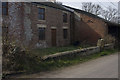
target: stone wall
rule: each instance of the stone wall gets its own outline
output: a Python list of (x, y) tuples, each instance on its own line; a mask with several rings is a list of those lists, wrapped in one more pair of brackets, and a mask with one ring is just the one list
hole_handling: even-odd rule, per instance
[(113, 49), (115, 45), (113, 44), (106, 44), (104, 47), (104, 49)]
[[(81, 56), (86, 56), (97, 53), (98, 52), (100, 52), (100, 47), (96, 46), (95, 47), (91, 47), (82, 49), (79, 49), (71, 51), (62, 52), (50, 55), (49, 55), (42, 57), (42, 59), (43, 61), (53, 59), (59, 59), (64, 57), (68, 57)], [(104, 47), (104, 49), (113, 49), (114, 48), (113, 44), (106, 44)]]
[[(2, 34), (6, 34), (7, 36), (7, 40), (11, 42), (12, 44), (13, 42), (20, 46), (22, 45), (22, 42), (24, 38), (24, 35), (23, 30), (24, 32), (23, 25), (23, 7), (21, 2), (19, 3), (15, 2), (11, 2), (9, 3), (8, 4), (8, 15), (2, 15), (3, 21), (2, 22), (3, 26), (2, 24), (2, 30), (3, 28)], [(5, 36), (3, 35), (2, 35), (3, 37)], [(6, 28), (8, 29), (3, 29)]]

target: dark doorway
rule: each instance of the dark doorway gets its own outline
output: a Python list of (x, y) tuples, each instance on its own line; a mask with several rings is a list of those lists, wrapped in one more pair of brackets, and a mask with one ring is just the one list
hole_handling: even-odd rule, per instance
[(56, 46), (56, 29), (52, 29), (51, 32), (51, 38), (52, 46)]

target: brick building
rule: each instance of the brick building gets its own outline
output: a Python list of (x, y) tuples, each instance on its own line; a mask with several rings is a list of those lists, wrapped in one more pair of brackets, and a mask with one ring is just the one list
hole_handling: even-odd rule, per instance
[[(5, 38), (9, 38), (8, 40), (14, 41), (20, 45), (22, 45), (32, 47), (44, 47), (58, 46), (62, 46), (69, 45), (70, 43), (70, 12), (64, 8), (56, 4), (48, 2), (44, 3), (15, 3), (11, 2), (13, 3), (4, 3), (3, 5), (7, 11), (3, 11), (3, 35), (8, 37)], [(7, 34), (4, 32), (7, 31)]]
[(66, 6), (64, 6), (73, 10), (74, 10), (74, 19), (73, 34), (74, 34), (73, 38), (73, 42), (77, 42), (82, 43), (93, 44), (94, 46), (97, 42), (99, 38), (106, 38), (104, 37), (108, 35), (108, 28), (107, 24), (104, 19), (101, 18), (93, 14), (77, 9)]
[(8, 39), (10, 42), (14, 42), (19, 45), (33, 48), (38, 47), (43, 48), (55, 46), (65, 46), (70, 45), (76, 42), (83, 43), (81, 42), (85, 42), (95, 44), (99, 38), (103, 38), (108, 34), (107, 25), (103, 20), (96, 16), (92, 14), (88, 13), (84, 11), (73, 8), (50, 2), (42, 2), (24, 3), (18, 3), (12, 2), (10, 3), (4, 3), (2, 4), (3, 8), (3, 12), (2, 10), (3, 16), (3, 27), (2, 25), (3, 33), (3, 42), (7, 41)]

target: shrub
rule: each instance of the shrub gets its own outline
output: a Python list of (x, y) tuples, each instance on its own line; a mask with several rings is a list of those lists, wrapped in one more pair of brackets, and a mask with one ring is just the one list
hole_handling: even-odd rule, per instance
[(105, 43), (105, 44), (114, 43), (115, 41), (115, 37), (111, 36), (112, 35), (107, 35), (107, 37), (106, 35), (104, 39)]
[(6, 71), (22, 71), (26, 70), (31, 66), (28, 64), (33, 64), (33, 61), (35, 64), (36, 60), (34, 57), (29, 54), (30, 53), (29, 50), (16, 46), (14, 43), (9, 43), (4, 45), (3, 46), (3, 64), (4, 62), (3, 67), (3, 72)]

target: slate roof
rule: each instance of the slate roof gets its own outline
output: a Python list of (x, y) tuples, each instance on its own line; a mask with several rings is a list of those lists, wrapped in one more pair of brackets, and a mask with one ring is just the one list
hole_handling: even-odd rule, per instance
[(117, 25), (119, 24), (112, 22), (111, 22), (100, 17), (91, 13), (78, 9), (68, 6), (55, 3), (51, 2), (31, 2), (34, 4), (46, 6), (58, 9), (71, 12), (77, 11), (76, 12), (85, 14), (92, 17), (100, 19), (108, 24)]
[[(72, 9), (79, 13), (82, 13), (95, 18), (104, 19), (100, 17), (93, 14), (79, 9), (73, 8), (69, 6), (63, 5), (64, 6), (68, 8)], [(106, 21), (105, 18), (104, 20)]]
[(92, 17), (100, 19), (110, 25), (120, 26), (120, 24), (119, 24), (112, 22), (111, 22), (100, 17), (91, 13), (78, 9), (70, 7), (71, 6), (62, 5), (62, 6), (72, 9), (77, 12), (80, 13), (82, 13)]
[(58, 9), (67, 11), (71, 12), (71, 11), (65, 8), (63, 8), (65, 7), (60, 4), (55, 3), (51, 2), (33, 2), (31, 3), (36, 4), (46, 6)]

